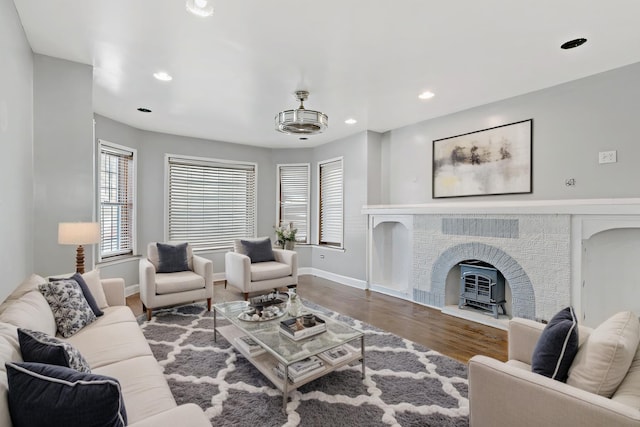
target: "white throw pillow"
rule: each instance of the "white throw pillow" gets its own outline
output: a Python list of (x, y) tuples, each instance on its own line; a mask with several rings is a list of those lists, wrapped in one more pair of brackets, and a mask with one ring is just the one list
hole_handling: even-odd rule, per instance
[(626, 375), (614, 394), (611, 399), (637, 409), (640, 408), (640, 344)]
[(99, 270), (95, 269), (82, 275), (83, 279), (84, 279), (96, 302), (99, 308), (102, 309), (109, 307), (103, 287), (101, 282)]
[(570, 369), (567, 384), (608, 398), (612, 396), (624, 378), (628, 371), (637, 349), (640, 341), (640, 321), (634, 313), (627, 311), (615, 314), (596, 328), (579, 350)]

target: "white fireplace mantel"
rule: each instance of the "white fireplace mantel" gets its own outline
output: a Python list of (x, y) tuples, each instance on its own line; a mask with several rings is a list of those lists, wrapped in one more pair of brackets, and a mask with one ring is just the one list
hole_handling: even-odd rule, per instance
[(365, 205), (362, 209), (363, 214), (371, 215), (432, 214), (560, 214), (605, 215), (640, 215), (640, 198), (620, 198), (616, 199), (583, 199), (561, 200), (542, 200), (479, 202), (436, 202), (425, 204)]
[[(565, 256), (569, 256), (570, 284), (571, 303), (580, 317), (584, 308), (583, 281), (583, 243), (601, 231), (630, 228), (640, 229), (640, 198), (607, 199), (537, 200), (511, 201), (497, 201), (493, 202), (479, 201), (434, 202), (426, 204), (398, 205), (371, 205), (363, 206), (362, 213), (369, 216), (367, 285), (372, 289), (411, 299), (411, 289), (402, 285), (393, 284), (394, 289), (376, 286), (376, 279), (381, 277), (389, 283), (406, 281), (404, 271), (407, 267), (392, 260), (391, 267), (387, 266), (385, 257), (400, 259), (411, 255), (413, 244), (413, 220), (423, 216), (445, 217), (459, 215), (466, 217), (475, 215), (522, 216), (551, 215), (568, 216), (570, 220), (569, 225), (570, 244)], [(409, 247), (408, 252), (397, 251), (403, 247)], [(380, 230), (378, 225), (390, 224)]]

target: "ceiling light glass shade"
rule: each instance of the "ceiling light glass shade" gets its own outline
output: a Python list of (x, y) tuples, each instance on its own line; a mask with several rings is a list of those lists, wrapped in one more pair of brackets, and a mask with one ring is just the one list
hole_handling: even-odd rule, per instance
[(207, 17), (213, 15), (213, 7), (210, 2), (211, 1), (205, 0), (186, 0), (186, 9), (191, 13), (197, 16), (203, 17)]
[(321, 133), (328, 128), (328, 116), (321, 112), (310, 110), (304, 108), (303, 101), (307, 99), (308, 95), (308, 91), (297, 91), (295, 95), (301, 104), (298, 109), (282, 111), (275, 116), (275, 128), (280, 132), (288, 134), (303, 135), (311, 135)]

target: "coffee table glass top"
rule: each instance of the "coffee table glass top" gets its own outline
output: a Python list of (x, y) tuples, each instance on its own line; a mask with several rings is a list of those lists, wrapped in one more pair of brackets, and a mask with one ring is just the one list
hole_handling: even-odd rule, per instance
[(293, 340), (283, 335), (279, 330), (281, 321), (292, 318), (288, 313), (283, 316), (273, 320), (258, 322), (245, 321), (238, 319), (238, 315), (248, 309), (248, 303), (244, 301), (235, 301), (216, 304), (213, 306), (216, 313), (221, 315), (237, 327), (260, 343), (267, 351), (288, 365), (292, 363), (362, 337), (363, 333), (341, 322), (332, 319), (323, 314), (305, 307), (303, 311), (307, 313), (313, 313), (326, 321), (327, 331), (298, 341)]

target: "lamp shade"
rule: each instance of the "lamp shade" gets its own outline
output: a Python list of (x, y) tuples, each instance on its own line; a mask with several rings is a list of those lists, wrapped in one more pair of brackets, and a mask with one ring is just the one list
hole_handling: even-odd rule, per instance
[(58, 232), (58, 244), (81, 245), (98, 243), (100, 240), (100, 225), (96, 222), (71, 222), (69, 223), (59, 223)]

